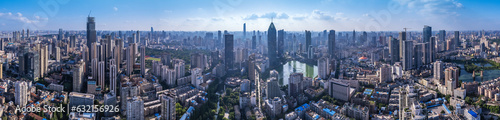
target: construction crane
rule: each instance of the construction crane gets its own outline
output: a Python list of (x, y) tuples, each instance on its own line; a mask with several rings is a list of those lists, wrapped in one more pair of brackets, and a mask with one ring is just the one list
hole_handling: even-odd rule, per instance
[(406, 33), (407, 29), (412, 29), (410, 28), (405, 28), (407, 27), (403, 28), (405, 31)]

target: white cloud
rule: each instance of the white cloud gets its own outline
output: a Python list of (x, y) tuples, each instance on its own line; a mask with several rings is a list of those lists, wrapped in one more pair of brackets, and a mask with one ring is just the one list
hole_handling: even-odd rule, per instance
[(445, 18), (451, 16), (460, 16), (460, 15), (457, 10), (464, 8), (463, 4), (455, 0), (393, 0), (398, 3), (399, 3), (404, 6), (408, 6), (407, 7), (410, 12), (414, 12), (418, 14), (423, 16), (427, 16)]
[(245, 20), (256, 20), (260, 18), (271, 19), (288, 19), (290, 16), (288, 14), (284, 13), (268, 12), (269, 13), (260, 14), (262, 15), (252, 14), (242, 18)]
[(18, 12), (19, 13), (13, 14), (11, 12), (5, 13), (1, 13), (0, 11), (0, 19), (5, 19), (12, 20), (24, 23), (37, 23), (41, 21), (39, 20), (46, 20), (49, 18), (42, 18), (39, 16), (34, 16), (35, 19), (33, 20), (28, 19), (27, 17), (23, 16), (23, 14)]
[(118, 8), (117, 7), (113, 7), (114, 12), (115, 11), (118, 11)]

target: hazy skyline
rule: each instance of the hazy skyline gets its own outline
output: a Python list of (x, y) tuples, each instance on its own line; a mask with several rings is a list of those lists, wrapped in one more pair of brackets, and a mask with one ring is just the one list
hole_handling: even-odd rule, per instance
[(311, 30), (316, 31), (334, 29), (338, 31), (350, 31), (354, 29), (358, 31), (400, 31), (405, 27), (412, 31), (420, 31), (424, 25), (429, 25), (435, 30), (496, 30), (500, 25), (500, 18), (496, 13), (499, 9), (500, 1), (446, 0), (319, 0), (315, 1), (297, 0), (275, 0), (271, 1), (257, 0), (190, 0), (180, 1), (166, 0), (130, 1), (132, 0), (118, 1), (114, 0), (104, 1), (91, 0), (87, 1), (79, 0), (49, 0), (45, 1), (30, 0), (26, 1), (0, 1), (0, 30), (17, 30), (29, 28), (33, 30), (56, 30), (60, 28), (67, 30), (85, 30), (86, 21), (90, 11), (92, 11), (91, 16), (96, 17), (96, 30), (141, 30), (148, 31), (153, 26), (155, 30), (180, 31), (211, 31), (218, 30), (241, 31), (243, 27), (243, 23), (247, 23), (247, 31), (257, 30), (266, 31), (272, 17), (277, 29), (284, 29), (288, 31), (296, 31)]

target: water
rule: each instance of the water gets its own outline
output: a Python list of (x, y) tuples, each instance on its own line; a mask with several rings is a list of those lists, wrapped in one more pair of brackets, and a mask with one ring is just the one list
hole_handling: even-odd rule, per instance
[(303, 73), (305, 77), (310, 77), (312, 78), (318, 75), (318, 70), (317, 66), (313, 65), (309, 65), (305, 63), (303, 63), (299, 61), (289, 61), (281, 67), (280, 66), (277, 70), (279, 73), (280, 81), (279, 79), (279, 84), (282, 85), (288, 85), (289, 82), (288, 79), (290, 75), (291, 74), (297, 72)]
[[(486, 81), (494, 79), (500, 77), (500, 70), (496, 69), (492, 70), (484, 70), (483, 73), (483, 77), (482, 81), (480, 76), (481, 75), (475, 76), (475, 80), (479, 82), (484, 81)], [(463, 64), (458, 64), (458, 65), (461, 69), (460, 73), (459, 80), (461, 80), (465, 82), (473, 82), (472, 73), (470, 73), (466, 72)], [(485, 64), (485, 67), (493, 66), (491, 64)], [(479, 63), (475, 63), (476, 65), (481, 66)]]

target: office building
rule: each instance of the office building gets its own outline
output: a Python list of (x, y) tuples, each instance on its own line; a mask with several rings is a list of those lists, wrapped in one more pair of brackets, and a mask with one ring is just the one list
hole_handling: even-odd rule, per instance
[(279, 42), (275, 45), (277, 45), (277, 57), (279, 57), (279, 58), (283, 57), (284, 51), (284, 45), (285, 45), (284, 41), (285, 37), (285, 33), (284, 29), (282, 29), (278, 31), (277, 42)]
[(290, 96), (294, 96), (294, 97), (301, 93), (302, 92), (301, 87), (301, 85), (300, 85), (303, 79), (303, 73), (293, 73), (291, 74), (290, 75), (289, 80), (288, 91), (288, 95)]
[(234, 60), (234, 51), (233, 53), (234, 47), (234, 42), (233, 35), (231, 34), (225, 34), (224, 37), (225, 41), (224, 45), (225, 43), (225, 47), (224, 50), (225, 48), (224, 54), (225, 54), (224, 58), (225, 56), (224, 63), (225, 61), (226, 70), (232, 69), (233, 68)]
[(267, 40), (268, 53), (269, 63), (271, 64), (275, 64), (277, 62), (276, 59), (277, 49), (276, 51), (277, 43), (277, 39), (276, 32), (277, 32), (273, 22), (271, 22), (270, 27), (269, 25), (267, 36), (268, 34), (268, 42)]
[(455, 49), (457, 46), (458, 48), (460, 44), (461, 46), (460, 35), (459, 31), (454, 31), (454, 43)]
[[(336, 58), (335, 47), (336, 43), (335, 42), (336, 38), (335, 37), (335, 30), (330, 30), (328, 36), (328, 52), (330, 56), (330, 58)], [(326, 35), (326, 32), (325, 33)]]
[[(93, 43), (97, 42), (97, 36), (95, 28), (95, 18), (93, 17), (88, 16), (87, 19), (87, 31), (86, 36), (87, 34), (87, 40), (86, 44), (89, 49), (90, 49), (89, 52), (89, 56), (95, 56), (96, 50), (95, 48), (91, 47)], [(90, 63), (90, 61), (85, 61), (88, 63)], [(90, 60), (94, 57), (90, 57), (92, 58), (88, 60)]]
[(403, 41), (403, 51), (402, 58), (403, 70), (406, 71), (413, 69), (413, 61), (414, 63), (413, 58), (413, 54), (414, 50), (413, 45), (413, 41), (405, 41), (407, 40)]
[(145, 66), (146, 68), (145, 59), (145, 54), (146, 56), (145, 51), (145, 46), (141, 46), (140, 49), (141, 54), (140, 57), (140, 64), (141, 74), (144, 78), (146, 74)]
[(266, 92), (267, 98), (270, 98), (281, 97), (281, 92), (280, 87), (279, 87), (277, 78), (273, 77), (269, 78), (266, 82), (267, 84), (267, 88)]
[(391, 56), (391, 64), (393, 64), (400, 61), (400, 55), (399, 57), (400, 53), (399, 55), (400, 50), (399, 50), (400, 48), (399, 41), (391, 36), (389, 38), (390, 43), (389, 41), (389, 52)]
[(305, 48), (306, 48), (305, 52), (308, 53), (309, 53), (309, 49), (310, 51), (309, 47), (313, 44), (310, 43), (312, 42), (311, 31), (306, 30), (305, 33), (306, 43)]

